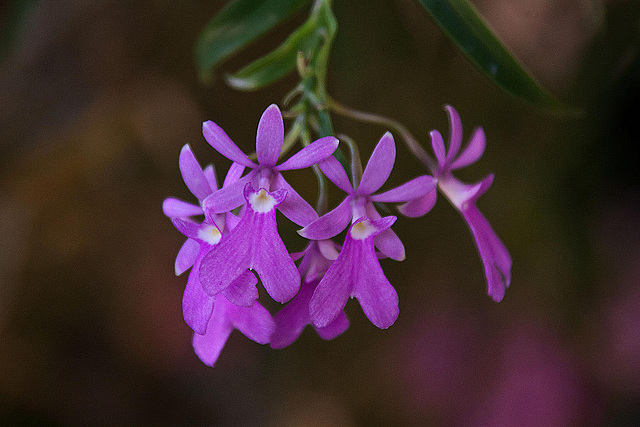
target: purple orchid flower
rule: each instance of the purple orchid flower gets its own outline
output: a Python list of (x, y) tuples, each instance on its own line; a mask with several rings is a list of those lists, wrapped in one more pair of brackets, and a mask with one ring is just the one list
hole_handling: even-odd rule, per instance
[(368, 319), (377, 327), (385, 329), (394, 323), (399, 313), (397, 293), (384, 274), (377, 258), (374, 246), (374, 237), (390, 228), (395, 221), (397, 217), (390, 216), (379, 219), (360, 218), (354, 222), (347, 233), (344, 245), (339, 255), (317, 286), (309, 303), (309, 313), (314, 326), (321, 328), (326, 327), (334, 322), (343, 311), (349, 297), (358, 299), (363, 310)]
[[(321, 240), (328, 239), (336, 235), (346, 228), (350, 221), (355, 221), (363, 217), (376, 220), (381, 218), (372, 202), (404, 202), (410, 204), (432, 191), (436, 185), (436, 181), (433, 177), (426, 175), (418, 177), (394, 189), (378, 194), (374, 194), (388, 179), (395, 161), (395, 144), (392, 135), (388, 132), (382, 136), (374, 150), (365, 169), (360, 183), (356, 188), (351, 184), (343, 167), (334, 157), (329, 157), (318, 164), (326, 176), (341, 189), (347, 193), (347, 197), (334, 209), (311, 223), (303, 229), (299, 230), (299, 234), (306, 238), (314, 240)], [(388, 228), (377, 235), (374, 241), (376, 247), (385, 255), (393, 259), (401, 261), (405, 259), (405, 250), (403, 244), (395, 233)]]
[(301, 169), (311, 166), (328, 157), (335, 151), (338, 145), (338, 140), (331, 136), (318, 139), (292, 156), (282, 164), (276, 165), (283, 147), (284, 129), (282, 115), (277, 105), (272, 104), (264, 111), (259, 122), (256, 139), (257, 164), (239, 149), (219, 126), (210, 121), (203, 122), (203, 135), (212, 147), (224, 156), (235, 162), (251, 169), (249, 173), (233, 184), (214, 193), (205, 199), (204, 204), (205, 209), (213, 213), (227, 212), (245, 203), (244, 190), (247, 184), (251, 183), (253, 188), (263, 188), (267, 191), (285, 189), (287, 195), (278, 208), (285, 216), (298, 225), (305, 226), (317, 218), (316, 211), (282, 178), (281, 171)]
[[(436, 176), (439, 189), (463, 216), (474, 237), (484, 267), (489, 297), (498, 302), (504, 298), (506, 288), (510, 286), (512, 260), (510, 254), (489, 223), (475, 205), (476, 201), (488, 190), (495, 177), (491, 174), (481, 181), (473, 184), (463, 183), (452, 175), (452, 171), (468, 166), (476, 162), (484, 152), (486, 144), (485, 134), (482, 128), (476, 129), (465, 149), (460, 153), (463, 132), (461, 120), (456, 110), (448, 105), (444, 107), (448, 113), (451, 133), (449, 148), (447, 152), (441, 134), (435, 130), (430, 133), (433, 149), (438, 162)], [(435, 203), (435, 192), (426, 195), (420, 200), (413, 202), (414, 206)]]
[(324, 327), (316, 327), (311, 321), (309, 310), (309, 303), (322, 275), (324, 275), (339, 254), (335, 243), (330, 240), (322, 241), (311, 241), (303, 252), (294, 256), (294, 260), (297, 256), (302, 256), (302, 260), (298, 269), (304, 278), (299, 292), (287, 305), (274, 316), (276, 327), (275, 331), (271, 338), (270, 346), (276, 349), (285, 348), (297, 339), (307, 325), (313, 325), (320, 337), (326, 340), (330, 340), (338, 336), (348, 329), (349, 322), (343, 310), (333, 321)]

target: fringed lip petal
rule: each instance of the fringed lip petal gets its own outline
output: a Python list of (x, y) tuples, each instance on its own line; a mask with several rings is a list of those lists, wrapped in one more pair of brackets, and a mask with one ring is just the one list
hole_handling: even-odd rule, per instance
[(178, 253), (176, 257), (175, 264), (175, 272), (176, 276), (179, 276), (191, 267), (192, 267), (198, 255), (200, 249), (200, 245), (195, 239), (188, 238), (184, 243)]
[(229, 159), (235, 162), (250, 168), (255, 168), (258, 166), (249, 159), (247, 155), (240, 150), (237, 146), (217, 124), (211, 121), (207, 121), (203, 123), (203, 134), (208, 143), (218, 152)]
[(335, 157), (331, 156), (320, 162), (318, 165), (327, 178), (335, 184), (335, 185), (348, 194), (353, 194), (354, 190), (350, 181), (342, 165)]
[(397, 207), (398, 211), (405, 216), (414, 218), (422, 216), (429, 212), (434, 206), (436, 202), (437, 196), (437, 190), (434, 188), (432, 191), (421, 197), (417, 199), (412, 200)]
[(179, 167), (184, 181), (191, 192), (198, 200), (202, 200), (208, 196), (212, 191), (201, 167), (188, 144), (186, 144), (181, 150), (179, 158)]
[(477, 128), (471, 138), (470, 141), (459, 156), (451, 163), (450, 170), (456, 170), (471, 165), (481, 158), (484, 153), (486, 146), (486, 139), (485, 134), (482, 128)]
[(356, 190), (356, 194), (361, 195), (368, 195), (373, 193), (379, 189), (387, 180), (392, 170), (395, 160), (396, 149), (392, 134), (388, 132), (382, 136), (371, 155), (363, 174), (360, 184)]
[(164, 215), (170, 218), (181, 217), (190, 217), (204, 214), (201, 207), (178, 199), (172, 198), (168, 198), (163, 201), (163, 211)]
[(388, 202), (392, 203), (405, 202), (419, 198), (434, 190), (437, 184), (437, 180), (433, 177), (428, 175), (424, 175), (413, 179), (395, 188), (379, 194), (371, 196), (370, 199), (375, 202)]
[(211, 213), (222, 213), (230, 211), (245, 203), (243, 192), (244, 187), (251, 181), (255, 174), (252, 170), (249, 174), (226, 186), (208, 196), (203, 202), (203, 206), (205, 210)]
[(351, 211), (350, 207), (351, 201), (351, 197), (347, 196), (336, 208), (312, 222), (297, 232), (302, 236), (311, 240), (324, 240), (333, 237), (338, 234), (347, 227), (351, 218)]
[(274, 188), (283, 189), (287, 191), (286, 199), (280, 204), (278, 208), (283, 215), (296, 224), (303, 227), (309, 224), (319, 217), (318, 216), (314, 208), (299, 195), (288, 183), (280, 173), (278, 173), (274, 181)]
[(445, 109), (448, 113), (450, 129), (450, 143), (449, 148), (446, 159), (446, 160), (449, 165), (457, 155), (461, 145), (462, 141), (463, 132), (462, 123), (459, 115), (455, 108), (449, 105), (445, 105)]
[(259, 121), (256, 138), (256, 151), (258, 162), (261, 166), (271, 167), (275, 166), (282, 149), (284, 134), (284, 126), (281, 113), (277, 105), (271, 104), (263, 113)]
[(329, 269), (316, 288), (310, 301), (309, 306), (310, 319), (315, 326), (320, 328), (325, 327), (332, 323), (344, 309), (351, 292), (354, 271), (358, 267), (352, 262), (353, 254), (347, 248), (347, 242), (343, 250), (339, 256)]
[(309, 167), (325, 159), (333, 154), (338, 147), (339, 141), (334, 137), (329, 136), (327, 137), (320, 138), (296, 153), (283, 163), (273, 168), (278, 171), (301, 169)]

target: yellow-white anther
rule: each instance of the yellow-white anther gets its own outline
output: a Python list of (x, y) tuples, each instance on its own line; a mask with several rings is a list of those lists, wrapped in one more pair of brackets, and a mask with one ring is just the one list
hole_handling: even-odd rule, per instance
[(202, 240), (212, 245), (216, 244), (220, 241), (222, 236), (219, 230), (215, 226), (211, 225), (208, 225), (201, 228), (198, 233), (198, 237)]
[(252, 209), (256, 212), (261, 213), (265, 213), (273, 210), (277, 202), (274, 197), (269, 194), (265, 189), (260, 189), (257, 193), (252, 193), (249, 197), (249, 202)]

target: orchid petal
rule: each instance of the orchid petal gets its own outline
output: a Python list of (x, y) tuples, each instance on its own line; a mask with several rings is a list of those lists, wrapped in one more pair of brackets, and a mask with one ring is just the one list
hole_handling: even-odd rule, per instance
[(236, 328), (248, 338), (260, 344), (268, 344), (275, 329), (275, 323), (270, 313), (263, 306), (256, 302), (252, 307), (245, 307), (233, 306), (228, 308), (231, 314), (231, 321), (234, 327)]
[(188, 238), (184, 243), (178, 253), (176, 257), (175, 266), (175, 272), (176, 276), (180, 275), (191, 267), (194, 263), (197, 257), (198, 253), (200, 249), (200, 244), (196, 241), (190, 238)]
[(234, 162), (230, 166), (223, 183), (223, 187), (226, 187), (234, 183), (240, 179), (245, 169), (245, 166)]
[(351, 196), (347, 196), (336, 208), (317, 219), (302, 229), (297, 232), (304, 237), (311, 240), (322, 240), (332, 238), (346, 228), (351, 218), (351, 210), (350, 208)]
[(303, 283), (297, 295), (283, 308), (274, 316), (276, 327), (275, 331), (271, 339), (270, 346), (275, 349), (285, 348), (295, 341), (310, 322), (309, 311), (309, 303), (318, 282), (312, 282), (310, 283)]
[(179, 161), (179, 167), (185, 183), (194, 196), (201, 200), (208, 196), (212, 191), (209, 185), (201, 167), (195, 157), (189, 145), (187, 143), (181, 150)]
[(338, 316), (335, 320), (325, 327), (319, 328), (315, 327), (316, 331), (321, 338), (325, 340), (331, 340), (335, 338), (340, 335), (347, 330), (350, 324), (345, 312), (343, 310)]
[(175, 228), (187, 237), (194, 239), (199, 239), (199, 232), (201, 227), (200, 224), (187, 220), (180, 218), (172, 218), (172, 222)]
[(214, 302), (214, 298), (206, 294), (203, 290), (199, 280), (199, 275), (201, 256), (196, 262), (189, 276), (182, 300), (183, 316), (186, 323), (198, 334), (205, 334), (209, 320), (212, 313)]
[(240, 218), (232, 213), (228, 211), (225, 215), (226, 223), (227, 230), (231, 230), (236, 227), (240, 220)]
[(347, 249), (347, 242), (339, 256), (329, 269), (316, 288), (310, 301), (309, 306), (309, 310), (310, 318), (314, 326), (321, 328), (327, 326), (333, 322), (344, 309), (352, 289), (353, 276), (358, 273), (353, 271), (359, 266), (355, 265), (352, 259), (354, 255)]
[(470, 165), (476, 162), (483, 154), (486, 147), (486, 139), (485, 134), (482, 128), (477, 128), (468, 144), (462, 152), (450, 165), (450, 170), (459, 169)]
[(193, 216), (202, 215), (203, 211), (201, 207), (178, 199), (172, 198), (168, 198), (163, 201), (163, 211), (164, 215), (170, 218), (179, 217), (189, 217)]
[(404, 215), (408, 217), (419, 217), (424, 215), (432, 209), (436, 202), (437, 196), (437, 190), (434, 188), (432, 191), (421, 197), (417, 199), (412, 200), (397, 207), (398, 211)]
[(428, 175), (424, 175), (413, 179), (395, 188), (379, 194), (371, 196), (370, 200), (377, 202), (406, 202), (423, 196), (435, 189), (437, 181), (434, 177)]
[(208, 143), (218, 152), (229, 159), (250, 168), (255, 168), (258, 166), (249, 159), (247, 155), (240, 150), (237, 146), (218, 125), (211, 121), (207, 121), (203, 123), (203, 134)]
[(217, 191), (219, 187), (218, 188), (218, 183), (215, 171), (215, 168), (213, 164), (209, 164), (203, 171), (206, 179), (210, 188), (211, 192)]
[(243, 192), (244, 187), (248, 184), (256, 173), (252, 170), (250, 173), (241, 178), (229, 185), (222, 188), (205, 198), (203, 202), (203, 206), (206, 211), (212, 213), (222, 213), (230, 211), (245, 203)]
[(335, 157), (331, 156), (320, 162), (318, 165), (327, 178), (337, 186), (348, 194), (354, 194), (354, 189), (342, 165)]
[(459, 115), (455, 108), (449, 105), (446, 105), (445, 108), (448, 114), (449, 119), (450, 131), (450, 142), (448, 151), (446, 159), (448, 164), (452, 162), (452, 161), (457, 155), (461, 145), (463, 132), (462, 123)]
[(442, 136), (439, 131), (435, 130), (431, 130), (430, 134), (432, 145), (433, 150), (438, 161), (438, 166), (440, 170), (444, 169), (447, 163), (447, 159), (445, 147), (444, 142)]
[[(399, 237), (388, 226), (374, 238), (375, 245), (384, 255), (397, 261), (403, 261), (406, 257), (404, 246)], [(368, 203), (366, 206), (366, 212), (368, 217), (374, 220), (381, 220), (381, 217), (374, 207), (373, 203)], [(394, 217), (384, 217), (387, 218), (396, 218)]]
[(283, 215), (296, 224), (304, 227), (318, 218), (318, 215), (314, 208), (299, 195), (286, 181), (282, 175), (278, 173), (275, 178), (274, 183), (274, 188), (286, 190), (287, 194), (285, 200), (278, 208)]
[(256, 151), (258, 162), (261, 166), (271, 167), (275, 166), (282, 149), (284, 134), (284, 126), (281, 113), (277, 105), (271, 104), (263, 113), (259, 121), (256, 139)]
[(387, 131), (380, 140), (372, 153), (364, 172), (359, 186), (355, 192), (360, 195), (368, 195), (373, 193), (379, 189), (387, 180), (392, 170), (395, 160), (396, 151), (393, 136)]
[(258, 291), (256, 287), (258, 281), (254, 274), (250, 271), (246, 270), (225, 289), (221, 292), (227, 299), (230, 302), (237, 306), (248, 307), (252, 306), (259, 297)]
[(195, 333), (193, 337), (193, 345), (195, 353), (205, 365), (214, 366), (230, 334), (233, 330), (233, 326), (228, 318), (227, 308), (231, 305), (223, 296), (218, 296), (216, 299), (213, 312), (210, 318), (204, 335)]
[(339, 141), (334, 137), (329, 136), (327, 137), (320, 138), (296, 153), (283, 163), (275, 167), (274, 169), (279, 171), (301, 169), (306, 168), (323, 160), (332, 155), (338, 147)]

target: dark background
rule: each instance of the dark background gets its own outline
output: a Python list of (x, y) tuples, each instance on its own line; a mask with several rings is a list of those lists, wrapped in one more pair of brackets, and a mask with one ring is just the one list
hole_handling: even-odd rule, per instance
[[(405, 262), (381, 261), (385, 272), (399, 293), (401, 316), (387, 332), (369, 324), (355, 301), (346, 306), (352, 327), (335, 341), (325, 342), (309, 329), (291, 347), (276, 351), (233, 333), (214, 369), (201, 364), (191, 349), (191, 332), (181, 319), (181, 295), (187, 276), (173, 276), (173, 261), (183, 239), (161, 212), (162, 200), (169, 195), (192, 200), (176, 167), (180, 147), (189, 142), (202, 164), (215, 162), (220, 176), (228, 165), (201, 137), (201, 122), (210, 119), (221, 125), (245, 152), (252, 151), (259, 114), (272, 102), (278, 103), (296, 83), (295, 75), (257, 94), (231, 91), (219, 78), (278, 45), (305, 18), (306, 10), (224, 64), (211, 87), (198, 83), (191, 48), (204, 25), (225, 3), (220, 1), (36, 0), (20, 20), (11, 15), (20, 2), (0, 3), (3, 44), (0, 76), (0, 424), (426, 425), (632, 425), (640, 421), (640, 196), (636, 131), (640, 82), (638, 2), (593, 0), (479, 0), (475, 3), (505, 41), (540, 81), (566, 101), (585, 110), (581, 118), (556, 117), (510, 98), (477, 73), (414, 0), (335, 1), (339, 30), (332, 54), (328, 85), (331, 95), (347, 105), (399, 119), (426, 145), (431, 128), (447, 133), (445, 102), (459, 109), (467, 137), (475, 126), (483, 126), (488, 137), (486, 153), (480, 162), (457, 175), (468, 182), (496, 173), (494, 185), (478, 204), (510, 251), (514, 261), (512, 287), (499, 305), (486, 296), (482, 266), (464, 221), (442, 197), (426, 218), (400, 219), (394, 227), (408, 248)], [(356, 139), (366, 159), (385, 129), (334, 116), (335, 129)], [(425, 172), (399, 143), (396, 167), (385, 189)], [(311, 172), (287, 174), (311, 202), (317, 189)], [(290, 223), (281, 222), (281, 231), (293, 249), (303, 246)]]

